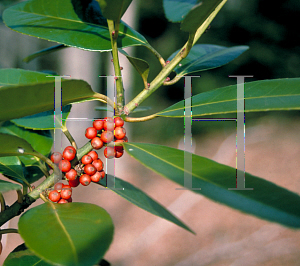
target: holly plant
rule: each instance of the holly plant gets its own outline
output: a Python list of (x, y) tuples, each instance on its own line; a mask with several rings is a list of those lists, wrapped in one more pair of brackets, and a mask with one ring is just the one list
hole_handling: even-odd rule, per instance
[[(0, 179), (0, 226), (19, 214), (18, 228), (0, 229), (0, 235), (8, 233), (19, 233), (25, 243), (16, 248), (5, 260), (4, 266), (17, 265), (63, 265), (68, 266), (109, 265), (103, 258), (113, 240), (114, 226), (109, 213), (100, 206), (82, 202), (71, 202), (77, 186), (95, 186), (112, 191), (140, 208), (169, 221), (194, 234), (195, 232), (164, 207), (141, 190), (124, 180), (105, 171), (105, 164), (98, 155), (103, 152), (107, 163), (122, 159), (124, 152), (163, 177), (212, 200), (251, 215), (292, 228), (300, 228), (300, 199), (299, 195), (262, 178), (245, 173), (246, 187), (254, 190), (235, 188), (238, 170), (189, 152), (161, 145), (145, 143), (135, 143), (126, 137), (126, 123), (143, 123), (162, 116), (168, 124), (177, 118), (198, 118), (215, 114), (237, 113), (237, 84), (194, 95), (152, 115), (136, 117), (131, 116), (147, 98), (158, 89), (175, 83), (193, 73), (219, 67), (235, 59), (250, 47), (244, 46), (226, 47), (208, 44), (196, 44), (227, 0), (163, 0), (165, 16), (171, 23), (180, 23), (180, 30), (187, 33), (186, 43), (166, 59), (161, 56), (142, 35), (121, 20), (132, 0), (30, 0), (21, 2), (6, 9), (3, 14), (3, 20), (6, 26), (17, 32), (58, 43), (59, 44), (28, 56), (25, 60), (29, 61), (39, 56), (70, 47), (91, 51), (111, 53), (114, 70), (115, 102), (109, 87), (107, 95), (96, 93), (86, 81), (60, 77), (41, 72), (18, 69), (0, 69), (0, 171), (4, 179)], [(265, 80), (243, 83), (244, 89), (245, 112), (300, 109), (300, 78)], [(86, 144), (79, 148), (65, 124), (73, 103), (98, 100), (103, 109), (112, 109), (108, 116), (95, 119), (85, 131)], [(119, 59), (120, 55), (125, 56), (138, 72), (143, 82), (139, 93), (131, 99), (125, 99), (123, 79)], [(123, 49), (132, 46), (141, 46), (150, 50), (158, 60), (161, 70), (151, 81), (148, 77), (150, 66), (144, 59), (134, 57)], [(62, 131), (70, 142), (69, 146), (53, 152), (54, 137), (50, 130)], [(61, 110), (54, 110), (54, 87), (57, 77), (59, 77), (61, 93)], [(10, 206), (6, 206), (4, 193), (15, 189), (17, 200)], [(33, 203), (39, 199), (41, 205), (25, 210)], [(186, 187), (186, 178), (190, 178), (192, 186)], [(189, 158), (190, 167), (186, 167), (184, 158)], [(39, 184), (35, 187), (31, 184), (39, 180)]]

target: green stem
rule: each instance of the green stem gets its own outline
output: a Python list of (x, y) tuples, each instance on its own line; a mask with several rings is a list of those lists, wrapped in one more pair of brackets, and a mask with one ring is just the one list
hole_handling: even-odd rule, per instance
[(194, 37), (195, 37), (195, 33), (191, 34), (189, 34), (189, 38), (184, 48), (181, 53), (181, 57), (182, 59), (186, 58), (190, 51), (193, 45)]
[(46, 168), (45, 164), (43, 164), (39, 158), (35, 156), (35, 157), (37, 160), (39, 164), (39, 166), (38, 166), (43, 173), (46, 177), (49, 177), (50, 175), (47, 168)]
[(77, 150), (78, 148), (74, 138), (73, 137), (68, 130), (66, 126), (62, 125), (61, 127), (62, 131), (65, 135), (73, 147)]
[(30, 155), (32, 155), (37, 157), (46, 163), (53, 169), (57, 168), (58, 170), (58, 167), (48, 158), (42, 154), (36, 151), (35, 152)]
[(104, 95), (99, 93), (95, 93), (93, 96), (93, 98), (94, 98), (100, 101), (110, 105), (113, 109), (114, 107), (114, 103), (111, 99)]
[(142, 122), (150, 120), (155, 118), (158, 116), (155, 114), (153, 114), (148, 116), (136, 118), (129, 117), (125, 117), (124, 121), (129, 122)]
[(168, 85), (172, 85), (178, 82), (183, 76), (180, 76), (176, 75), (173, 79), (169, 81), (165, 81), (163, 84), (163, 85), (168, 86)]
[(164, 67), (165, 67), (166, 64), (164, 58), (150, 45), (145, 46), (156, 56), (163, 68)]
[(113, 20), (107, 20), (109, 29), (111, 42), (112, 50), (113, 61), (115, 74), (116, 85), (116, 89), (117, 93), (116, 92), (117, 102), (117, 113), (120, 114), (122, 113), (125, 104), (124, 89), (123, 87), (122, 76), (119, 61), (118, 55), (118, 51), (116, 33)]
[(13, 233), (19, 233), (17, 229), (9, 228), (7, 229), (3, 229), (1, 230), (0, 228), (0, 235), (4, 234)]
[(4, 211), (6, 207), (5, 202), (5, 200), (2, 193), (0, 191), (0, 199), (1, 211), (0, 212), (3, 212)]
[(23, 201), (23, 194), (21, 190), (17, 190), (18, 199), (16, 200), (20, 203), (24, 202)]
[(154, 79), (150, 84), (150, 88), (142, 90), (139, 94), (124, 107), (124, 111), (125, 115), (129, 115), (129, 114), (163, 84), (168, 76), (173, 70), (180, 62), (183, 58), (187, 56), (189, 52), (192, 47), (198, 40), (205, 31), (207, 27), (211, 24), (211, 22), (226, 2), (228, 0), (223, 0), (219, 5), (196, 31), (195, 34), (190, 34), (189, 39), (187, 42), (179, 52), (161, 71)]

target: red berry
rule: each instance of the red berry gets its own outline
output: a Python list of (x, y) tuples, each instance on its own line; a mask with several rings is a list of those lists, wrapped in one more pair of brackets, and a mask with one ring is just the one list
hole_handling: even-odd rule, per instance
[(71, 186), (66, 184), (63, 184), (62, 188), (65, 189), (71, 189), (72, 190)]
[(90, 184), (91, 180), (91, 179), (90, 175), (86, 174), (84, 174), (80, 176), (79, 180), (82, 185), (86, 186)]
[(102, 120), (96, 120), (93, 122), (93, 126), (97, 131), (98, 129), (98, 131), (103, 129), (104, 123), (104, 121)]
[(92, 139), (91, 143), (92, 147), (96, 150), (101, 149), (103, 146), (103, 141), (98, 137), (96, 137)]
[(97, 136), (97, 130), (93, 127), (88, 127), (85, 132), (85, 136), (89, 139), (92, 139)]
[(115, 152), (114, 147), (106, 147), (104, 150), (104, 156), (109, 159), (111, 159), (115, 157)]
[(70, 161), (66, 160), (61, 160), (63, 161), (60, 161), (59, 165), (59, 169), (63, 172), (67, 172), (70, 171), (71, 167), (71, 165)]
[(77, 187), (79, 184), (79, 178), (74, 179), (76, 180), (69, 180), (68, 182), (71, 187)]
[(124, 124), (124, 120), (120, 117), (115, 117), (114, 119), (115, 127), (122, 127)]
[(96, 183), (100, 181), (102, 175), (101, 174), (98, 170), (94, 175), (91, 176), (91, 181), (95, 182)]
[(125, 141), (123, 142), (128, 142), (128, 139), (126, 135), (123, 139)]
[(110, 131), (104, 131), (103, 133), (102, 131), (101, 138), (101, 139), (104, 143), (108, 143), (112, 141), (114, 137), (112, 132)]
[(85, 164), (84, 171), (87, 175), (92, 175), (97, 171), (95, 166), (91, 164), (87, 164), (86, 166)]
[(69, 161), (70, 161), (74, 159), (76, 155), (76, 149), (74, 147), (70, 146), (69, 146), (65, 148), (63, 154), (64, 159), (68, 160)]
[(97, 152), (93, 151), (91, 151), (86, 155), (90, 155), (88, 156), (92, 157), (93, 160), (95, 160), (99, 157), (98, 156)]
[(93, 160), (92, 165), (97, 169), (95, 170), (99, 171), (103, 170), (103, 163), (101, 159), (98, 159), (94, 161)]
[(119, 158), (123, 155), (124, 151), (123, 146), (116, 146), (114, 147), (115, 151), (115, 158)]
[(77, 177), (77, 171), (73, 169), (72, 169), (66, 173), (65, 176), (68, 180), (75, 180)]
[(53, 201), (51, 202), (56, 202), (60, 200), (61, 196), (59, 192), (57, 190), (52, 190), (49, 194), (48, 196), (49, 200)]
[(65, 203), (67, 203), (69, 202), (65, 199), (61, 198), (57, 203), (61, 204)]
[(113, 131), (114, 129), (114, 119), (110, 117), (106, 117), (105, 116), (104, 121), (103, 127), (105, 131)]
[(101, 174), (101, 178), (102, 180), (105, 176), (105, 171), (103, 170), (99, 172)]
[(88, 155), (84, 155), (81, 160), (82, 163), (84, 164), (88, 164), (92, 163), (93, 159), (92, 157)]
[(63, 183), (59, 182), (54, 185), (54, 190), (60, 191), (62, 189), (63, 185)]
[(126, 135), (126, 130), (122, 127), (116, 127), (114, 131), (114, 134), (115, 138), (120, 140), (124, 138)]
[(62, 159), (63, 156), (62, 155), (60, 152), (54, 152), (51, 156), (51, 161), (54, 163), (59, 163)]
[(70, 198), (72, 194), (72, 188), (63, 188), (60, 193), (61, 194), (61, 198), (62, 198), (66, 200)]

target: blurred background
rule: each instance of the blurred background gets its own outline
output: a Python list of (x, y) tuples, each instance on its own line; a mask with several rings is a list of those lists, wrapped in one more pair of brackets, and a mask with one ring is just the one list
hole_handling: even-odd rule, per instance
[[(189, 192), (174, 190), (177, 186), (145, 168), (125, 154), (120, 160), (116, 160), (116, 176), (131, 182), (148, 193), (177, 215), (197, 233), (196, 237), (167, 222), (141, 210), (108, 191), (97, 193), (98, 188), (94, 186), (76, 189), (75, 201), (85, 201), (97, 204), (105, 208), (113, 218), (116, 229), (114, 241), (105, 258), (113, 264), (119, 266), (146, 265), (175, 265), (179, 266), (204, 265), (299, 265), (300, 236), (299, 232), (240, 213)], [(300, 48), (298, 36), (299, 32), (297, 21), (300, 9), (300, 2), (296, 0), (289, 0), (277, 2), (266, 0), (229, 0), (212, 23), (210, 28), (197, 43), (228, 46), (247, 45), (251, 48), (232, 62), (220, 68), (192, 74), (202, 76), (192, 80), (193, 95), (213, 89), (235, 84), (236, 80), (227, 76), (232, 75), (254, 75), (246, 81), (300, 77)], [(246, 171), (254, 175), (260, 176), (300, 194), (299, 158), (300, 154), (299, 125), (299, 111), (287, 112), (262, 112), (246, 114)], [(95, 91), (106, 93), (106, 80), (98, 76), (113, 75), (110, 53), (92, 52), (69, 48), (38, 58), (27, 64), (21, 60), (34, 52), (57, 44), (11, 31), (1, 21), (0, 28), (0, 68), (19, 68), (38, 71), (47, 70), (87, 81)], [(181, 48), (187, 40), (187, 34), (180, 31), (180, 25), (168, 22), (164, 15), (162, 0), (134, 1), (122, 19), (128, 24), (141, 33), (156, 50), (166, 59), (175, 51)], [(194, 153), (234, 167), (235, 167), (235, 122), (193, 122), (192, 129)], [(182, 148), (182, 143), (184, 131), (182, 119), (157, 118), (146, 122), (125, 125), (130, 141), (153, 143)], [(174, 85), (160, 88), (145, 101), (141, 106), (152, 106), (150, 110), (132, 116), (144, 116), (160, 111), (184, 98), (184, 82), (180, 81)], [(143, 89), (143, 83), (137, 73), (124, 57), (120, 56), (127, 102)], [(150, 65), (149, 82), (161, 70), (160, 65), (156, 58), (144, 47), (134, 47), (126, 50), (131, 55), (145, 59)], [(70, 118), (98, 117), (104, 115), (95, 110), (99, 103), (74, 104)], [(68, 122), (67, 126), (80, 146), (85, 143), (84, 132), (91, 122)], [(18, 235), (12, 235), (6, 240), (4, 253), (0, 257), (0, 264), (21, 240)], [(4, 9), (18, 1), (0, 0), (0, 17)], [(6, 193), (7, 203), (13, 203), (16, 199), (14, 193)], [(9, 227), (16, 227), (18, 218), (14, 218)]]

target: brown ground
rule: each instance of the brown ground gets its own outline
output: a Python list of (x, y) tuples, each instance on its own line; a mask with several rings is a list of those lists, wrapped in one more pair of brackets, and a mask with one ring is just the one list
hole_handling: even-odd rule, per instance
[[(228, 265), (233, 266), (241, 265), (246, 266), (258, 265), (263, 266), (300, 265), (300, 232), (244, 214), (209, 200), (192, 192), (175, 190), (178, 186), (145, 168), (125, 154), (123, 160), (119, 160), (116, 166), (116, 176), (119, 176), (141, 188), (179, 217), (196, 232), (196, 236), (166, 221), (141, 210), (110, 191), (102, 191), (98, 193), (98, 186), (80, 187), (74, 191), (73, 200), (94, 203), (100, 205), (108, 211), (114, 220), (115, 230), (114, 240), (105, 257), (114, 266), (196, 266), (205, 265), (224, 266)], [(250, 173), (267, 179), (300, 194), (300, 167), (299, 163), (300, 153), (300, 120), (274, 119), (261, 119), (254, 127), (246, 127), (246, 171)], [(205, 156), (225, 164), (235, 167), (235, 134), (233, 130), (231, 135), (226, 136), (215, 133), (196, 139), (196, 154)], [(10, 234), (6, 242), (4, 251), (0, 258), (0, 266), (9, 252), (22, 242), (21, 238), (15, 234)], [(6, 193), (5, 197), (9, 205), (15, 200), (15, 193)], [(14, 218), (9, 226), (16, 228), (18, 218)], [(165, 144), (174, 148), (177, 144)], [(40, 200), (35, 204), (41, 204)]]

